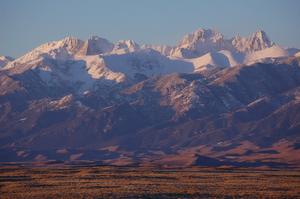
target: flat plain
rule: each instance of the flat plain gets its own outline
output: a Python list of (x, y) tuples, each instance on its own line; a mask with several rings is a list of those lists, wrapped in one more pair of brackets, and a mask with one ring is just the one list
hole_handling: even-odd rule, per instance
[(263, 168), (259, 169), (243, 168), (220, 168), (200, 167), (178, 168), (138, 167), (122, 167), (108, 166), (86, 165), (57, 165), (47, 166), (43, 165), (37, 166), (17, 164), (3, 165), (0, 168), (0, 198), (6, 199), (23, 198), (300, 198), (300, 171), (294, 170), (271, 169)]

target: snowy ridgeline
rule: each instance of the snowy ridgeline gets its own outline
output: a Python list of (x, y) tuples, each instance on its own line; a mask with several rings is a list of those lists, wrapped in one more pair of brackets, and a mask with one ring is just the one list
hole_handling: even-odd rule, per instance
[(247, 37), (236, 36), (230, 39), (225, 39), (222, 34), (214, 30), (199, 29), (194, 32), (184, 36), (177, 46), (153, 45), (140, 45), (131, 40), (122, 40), (113, 44), (107, 40), (96, 36), (92, 37), (86, 41), (71, 37), (58, 41), (49, 42), (34, 49), (23, 56), (14, 60), (8, 57), (0, 57), (0, 67), (12, 74), (19, 74), (29, 70), (35, 70), (45, 82), (50, 84), (64, 82), (79, 83), (84, 90), (92, 87), (96, 81), (101, 80), (111, 83), (119, 83), (129, 79), (134, 79), (137, 75), (148, 76), (162, 75), (172, 73), (190, 73), (217, 68), (223, 68), (260, 62), (268, 62), (290, 56), (299, 56), (299, 49), (292, 50), (283, 48), (270, 41), (270, 40), (264, 31), (258, 31)]

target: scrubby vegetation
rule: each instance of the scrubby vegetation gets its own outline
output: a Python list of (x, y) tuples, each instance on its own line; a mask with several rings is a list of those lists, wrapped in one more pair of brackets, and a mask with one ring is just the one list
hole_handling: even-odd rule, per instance
[(148, 167), (119, 167), (97, 166), (41, 166), (43, 167), (31, 166), (10, 165), (0, 167), (0, 192), (1, 198), (64, 198), (206, 198), (210, 197), (225, 198), (296, 198), (300, 196), (300, 171), (273, 170), (267, 169), (255, 169), (207, 168), (194, 167), (179, 169), (167, 169)]

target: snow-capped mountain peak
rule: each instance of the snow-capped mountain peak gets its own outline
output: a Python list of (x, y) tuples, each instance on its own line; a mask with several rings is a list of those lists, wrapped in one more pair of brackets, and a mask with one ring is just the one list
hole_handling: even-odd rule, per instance
[(157, 45), (145, 44), (141, 46), (141, 49), (152, 49), (161, 53), (161, 54), (166, 56), (170, 56), (172, 51), (175, 48), (167, 45)]
[(67, 37), (61, 40), (49, 42), (41, 45), (29, 52), (7, 65), (7, 67), (12, 67), (16, 65), (17, 63), (21, 64), (31, 62), (37, 60), (41, 58), (50, 58), (60, 60), (64, 60), (72, 58), (77, 53), (78, 53), (83, 46), (85, 42), (81, 40), (74, 37)]
[(200, 42), (204, 43), (209, 41), (210, 42), (215, 43), (223, 39), (223, 35), (219, 32), (215, 30), (199, 28), (195, 32), (188, 34), (185, 36), (183, 38), (179, 43), (178, 47), (179, 46), (182, 48), (186, 48), (196, 45)]
[(266, 48), (268, 48), (275, 44), (273, 44), (267, 35), (263, 30), (260, 30), (256, 32), (245, 38), (246, 37), (237, 36), (232, 39), (232, 44), (238, 52), (252, 52), (262, 50)]
[(0, 68), (3, 67), (10, 62), (14, 60), (12, 57), (6, 56), (1, 56), (0, 54)]
[(186, 35), (183, 38), (179, 43), (177, 47), (172, 51), (171, 56), (177, 57), (188, 58), (195, 58), (203, 55), (210, 52), (214, 52), (222, 50), (227, 49), (228, 44), (227, 43), (224, 39), (223, 35), (219, 32), (215, 30), (210, 29), (206, 29), (200, 28), (194, 32)]
[(256, 32), (251, 35), (250, 40), (251, 43), (249, 44), (253, 44), (251, 46), (253, 51), (260, 50), (271, 47), (273, 44), (270, 40), (266, 33), (264, 31), (260, 30)]
[(82, 50), (82, 54), (87, 55), (93, 55), (107, 53), (111, 52), (114, 47), (114, 46), (112, 43), (105, 39), (97, 36), (92, 36), (86, 41)]
[(140, 46), (135, 41), (131, 40), (121, 40), (116, 43), (112, 52), (112, 54), (122, 54), (134, 52), (138, 50), (140, 50)]
[(54, 42), (51, 44), (57, 48), (65, 48), (71, 52), (76, 52), (77, 49), (81, 47), (82, 47), (83, 43), (83, 41), (77, 38), (70, 36), (69, 36), (65, 38), (64, 39), (57, 42)]

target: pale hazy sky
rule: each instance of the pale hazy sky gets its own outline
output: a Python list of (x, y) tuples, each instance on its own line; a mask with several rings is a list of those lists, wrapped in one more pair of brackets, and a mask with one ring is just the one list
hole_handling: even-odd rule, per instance
[(174, 45), (184, 35), (195, 30), (200, 27), (217, 29), (227, 37), (231, 37), (236, 34), (246, 36), (259, 29), (264, 29), (273, 41), (283, 46), (296, 47), (300, 48), (300, 0), (254, 0), (248, 1), (232, 0), (130, 0), (28, 0), (0, 0), (0, 54), (16, 57), (37, 46), (48, 41), (58, 40), (71, 35), (85, 40), (92, 35), (103, 37), (113, 42), (122, 39), (132, 39), (139, 43), (167, 44)]

